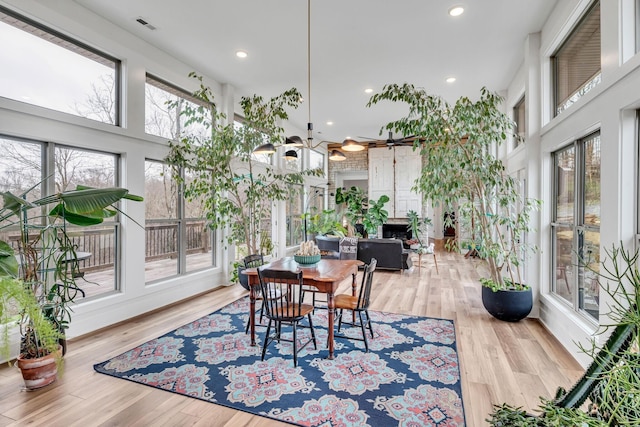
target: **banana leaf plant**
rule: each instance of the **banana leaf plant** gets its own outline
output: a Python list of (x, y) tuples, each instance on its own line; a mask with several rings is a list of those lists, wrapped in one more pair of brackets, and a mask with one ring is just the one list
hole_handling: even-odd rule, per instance
[[(21, 337), (20, 352), (23, 358), (35, 358), (45, 356), (57, 348), (57, 341), (62, 337), (71, 320), (71, 306), (79, 296), (84, 296), (84, 292), (76, 283), (76, 279), (81, 276), (76, 251), (77, 247), (67, 233), (67, 225), (84, 226), (97, 225), (121, 211), (114, 205), (123, 199), (142, 201), (142, 197), (131, 195), (125, 188), (93, 188), (79, 185), (76, 189), (43, 197), (29, 202), (26, 197), (36, 186), (19, 195), (7, 191), (0, 193), (4, 202), (0, 215), (0, 231), (20, 233), (14, 248), (8, 241), (0, 240), (0, 280), (13, 279), (20, 280), (30, 296), (34, 299), (41, 313), (34, 314), (32, 302), (24, 299), (13, 299), (14, 309), (18, 313)], [(51, 334), (51, 325), (58, 334)]]

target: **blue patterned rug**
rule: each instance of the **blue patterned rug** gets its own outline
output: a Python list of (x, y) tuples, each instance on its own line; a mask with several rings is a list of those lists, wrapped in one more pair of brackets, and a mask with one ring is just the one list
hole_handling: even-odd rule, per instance
[[(327, 360), (327, 310), (317, 310), (313, 316), (318, 346), (316, 351), (311, 343), (299, 353), (297, 369), (293, 367), (290, 343), (270, 344), (264, 363), (260, 361), (261, 346), (251, 347), (249, 335), (244, 334), (248, 310), (248, 298), (243, 298), (213, 313), (111, 359), (93, 366), (98, 372), (263, 416), (302, 426), (421, 426), (456, 427), (465, 425), (460, 379), (453, 321), (370, 311), (376, 338), (369, 340), (370, 351), (365, 354), (363, 342), (336, 338), (335, 360)], [(266, 329), (257, 327), (256, 338), (260, 345)], [(309, 329), (298, 329), (301, 342), (308, 337)], [(359, 328), (345, 328), (340, 331), (359, 335)]]

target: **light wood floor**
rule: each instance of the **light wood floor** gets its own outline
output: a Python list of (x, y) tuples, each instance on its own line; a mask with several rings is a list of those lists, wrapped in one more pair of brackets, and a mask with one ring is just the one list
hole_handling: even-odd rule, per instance
[[(404, 273), (377, 271), (374, 277), (372, 309), (394, 312), (454, 319), (462, 374), (463, 397), (468, 426), (486, 426), (485, 418), (495, 403), (507, 402), (533, 410), (538, 406), (540, 396), (551, 397), (558, 386), (569, 386), (581, 375), (582, 369), (538, 321), (529, 319), (515, 324), (500, 322), (490, 317), (482, 307), (477, 272), (472, 261), (451, 253), (440, 252), (438, 256), (439, 274), (433, 268), (431, 256), (423, 260), (423, 266)], [(198, 297), (72, 341), (66, 358), (64, 375), (47, 388), (32, 392), (22, 391), (22, 379), (18, 370), (5, 365), (0, 368), (0, 426), (14, 425), (55, 426), (253, 426), (257, 427), (285, 425), (271, 420), (96, 373), (91, 366), (209, 313), (247, 293), (237, 285), (219, 289)], [(350, 285), (344, 282), (341, 291), (348, 292)]]

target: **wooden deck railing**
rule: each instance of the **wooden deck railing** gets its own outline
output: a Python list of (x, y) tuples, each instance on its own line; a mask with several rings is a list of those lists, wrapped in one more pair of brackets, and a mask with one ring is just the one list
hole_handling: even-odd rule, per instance
[[(82, 261), (80, 266), (83, 271), (95, 271), (113, 267), (115, 259), (115, 227), (105, 227), (98, 229), (77, 229), (67, 232), (78, 252), (87, 252), (92, 255)], [(178, 222), (156, 221), (147, 221), (145, 229), (145, 261), (178, 257)], [(204, 220), (187, 220), (185, 230), (186, 234), (187, 254), (208, 252), (211, 248), (211, 230), (207, 227)], [(13, 248), (17, 249), (19, 237), (16, 233), (7, 233), (4, 237)]]

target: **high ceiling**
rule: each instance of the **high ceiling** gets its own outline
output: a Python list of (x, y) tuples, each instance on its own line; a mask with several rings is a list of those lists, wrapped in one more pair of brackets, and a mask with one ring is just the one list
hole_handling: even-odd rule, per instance
[[(307, 89), (307, 0), (188, 0), (74, 0), (79, 4), (188, 64), (197, 71), (234, 86), (239, 95), (258, 94), (268, 98), (294, 86), (301, 91), (306, 101), (290, 117), (302, 136), (308, 120), (309, 101), (316, 140), (342, 141), (346, 136), (377, 138), (382, 126), (404, 114), (405, 108), (388, 103), (366, 108), (370, 95), (364, 92), (367, 87), (379, 92), (386, 83), (411, 83), (452, 102), (460, 96), (478, 97), (481, 86), (497, 91), (505, 90), (523, 61), (523, 48), (527, 34), (539, 31), (558, 0), (315, 0), (311, 0), (310, 31), (311, 97)], [(448, 11), (453, 5), (462, 5), (466, 10), (460, 17), (450, 17)], [(151, 30), (135, 21), (141, 17), (157, 29)], [(247, 51), (248, 57), (240, 60), (235, 54), (237, 50)], [(456, 77), (455, 83), (446, 83), (446, 77)]]

